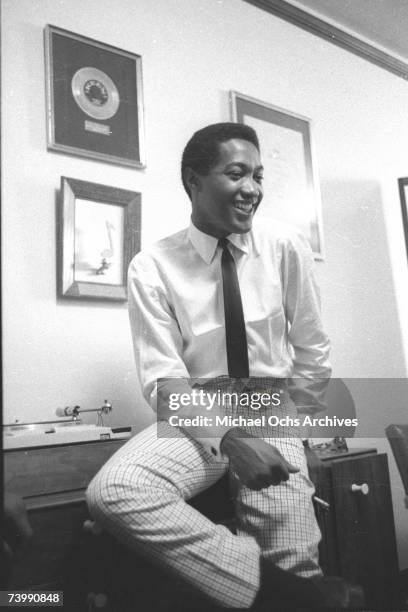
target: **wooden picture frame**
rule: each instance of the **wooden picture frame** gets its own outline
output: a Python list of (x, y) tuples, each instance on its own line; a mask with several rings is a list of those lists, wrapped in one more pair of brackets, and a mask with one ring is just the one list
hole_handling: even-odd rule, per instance
[(264, 166), (264, 180), (265, 196), (256, 216), (265, 217), (265, 222), (274, 218), (295, 226), (302, 231), (310, 243), (315, 259), (324, 260), (324, 250), (320, 192), (312, 146), (311, 121), (307, 118), (233, 91), (230, 91), (230, 99), (232, 120), (249, 125), (255, 129), (260, 141), (262, 162)]
[(142, 60), (140, 56), (47, 24), (45, 32), (46, 94), (47, 118), (47, 149), (137, 168), (145, 168), (142, 66)]
[(401, 208), (402, 217), (404, 232), (407, 257), (408, 259), (408, 177), (404, 177), (398, 179)]
[(127, 297), (127, 273), (129, 264), (134, 255), (140, 250), (141, 201), (140, 193), (66, 177), (61, 177), (61, 184), (58, 221), (57, 246), (57, 289), (59, 297), (65, 298), (125, 301)]

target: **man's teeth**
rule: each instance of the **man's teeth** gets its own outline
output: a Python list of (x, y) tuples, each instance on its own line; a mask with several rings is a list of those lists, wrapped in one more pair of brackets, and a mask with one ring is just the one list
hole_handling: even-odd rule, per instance
[(235, 205), (237, 208), (246, 212), (251, 212), (253, 205), (252, 203), (236, 203)]

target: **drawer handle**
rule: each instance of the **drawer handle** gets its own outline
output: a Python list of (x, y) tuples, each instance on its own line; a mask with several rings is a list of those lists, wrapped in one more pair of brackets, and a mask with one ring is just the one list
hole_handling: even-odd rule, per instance
[(102, 529), (100, 525), (96, 522), (89, 519), (88, 519), (84, 521), (83, 526), (83, 530), (86, 532), (96, 536), (100, 535), (102, 533)]
[(354, 492), (359, 492), (363, 494), (364, 495), (368, 495), (369, 493), (369, 485), (366, 483), (361, 484), (363, 485), (352, 484), (351, 487), (351, 491)]

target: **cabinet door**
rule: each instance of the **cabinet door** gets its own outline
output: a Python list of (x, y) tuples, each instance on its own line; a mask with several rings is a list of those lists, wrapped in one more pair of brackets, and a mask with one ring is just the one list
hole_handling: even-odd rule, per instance
[[(365, 586), (368, 605), (379, 609), (388, 609), (399, 604), (398, 567), (393, 513), (388, 468), (387, 456), (383, 454), (350, 460), (332, 462), (332, 484), (336, 518), (338, 551), (341, 575)], [(353, 485), (368, 485), (362, 489), (352, 490)]]
[(16, 559), (12, 569), (12, 588), (31, 588), (46, 584), (60, 584), (70, 572), (74, 571), (77, 560), (80, 556), (77, 552), (81, 545), (82, 526), (84, 521), (88, 516), (88, 512), (84, 502), (55, 508), (46, 508), (29, 512), (29, 519), (34, 531), (34, 536), (27, 551), (21, 559)]
[(88, 538), (83, 532), (83, 523), (89, 516), (85, 503), (83, 502), (29, 511), (29, 519), (34, 531), (34, 536), (23, 556), (14, 559), (11, 571), (11, 582), (8, 588), (17, 589), (50, 590), (62, 590), (64, 595), (64, 609), (79, 612), (87, 612), (90, 608), (86, 604), (86, 593), (93, 590), (91, 577), (93, 569), (88, 562)]

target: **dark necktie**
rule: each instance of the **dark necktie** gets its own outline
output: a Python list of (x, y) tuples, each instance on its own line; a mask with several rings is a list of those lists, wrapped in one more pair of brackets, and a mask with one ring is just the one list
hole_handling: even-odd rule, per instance
[(248, 352), (244, 318), (240, 291), (236, 268), (234, 259), (227, 246), (229, 242), (225, 237), (219, 240), (219, 246), (223, 249), (221, 261), (223, 284), (226, 342), (228, 370), (230, 378), (245, 378), (249, 377)]

